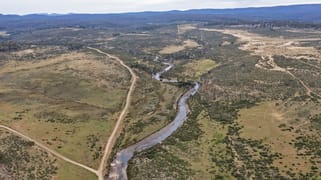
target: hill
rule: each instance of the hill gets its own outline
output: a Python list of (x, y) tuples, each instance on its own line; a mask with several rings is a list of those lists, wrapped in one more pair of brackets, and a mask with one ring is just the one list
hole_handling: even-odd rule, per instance
[(220, 24), (240, 24), (266, 21), (270, 22), (275, 21), (286, 21), (290, 26), (294, 22), (301, 24), (311, 24), (315, 25), (321, 23), (321, 4), (312, 4), (310, 5), (302, 5), (280, 6), (272, 7), (250, 8), (228, 9), (204, 9), (181, 11), (151, 12), (124, 13), (120, 14), (65, 14), (61, 15), (57, 14), (52, 15), (48, 14), (33, 14), (21, 16), (17, 15), (0, 15), (0, 30), (12, 31), (13, 29), (22, 30), (38, 28), (50, 28), (72, 26), (82, 26), (96, 28), (124, 27), (129, 26), (137, 26), (137, 24), (166, 23), (186, 21), (193, 21)]

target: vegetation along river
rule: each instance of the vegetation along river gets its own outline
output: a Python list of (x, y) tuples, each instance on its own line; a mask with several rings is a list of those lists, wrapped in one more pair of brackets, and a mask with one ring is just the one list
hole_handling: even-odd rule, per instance
[[(142, 140), (137, 143), (126, 148), (117, 153), (117, 154), (111, 165), (111, 167), (108, 179), (127, 180), (127, 174), (126, 170), (128, 165), (128, 161), (132, 158), (135, 152), (140, 152), (160, 143), (168, 137), (181, 126), (182, 126), (184, 122), (187, 118), (188, 112), (188, 107), (187, 103), (188, 99), (192, 96), (199, 90), (200, 86), (199, 82), (194, 82), (194, 86), (186, 92), (181, 96), (178, 102), (178, 110), (175, 119), (169, 124), (158, 131)], [(153, 78), (159, 81), (164, 82), (178, 82), (175, 80), (162, 79), (160, 76), (170, 70), (174, 65), (170, 63), (164, 62), (162, 63), (168, 66), (163, 70), (153, 75)]]

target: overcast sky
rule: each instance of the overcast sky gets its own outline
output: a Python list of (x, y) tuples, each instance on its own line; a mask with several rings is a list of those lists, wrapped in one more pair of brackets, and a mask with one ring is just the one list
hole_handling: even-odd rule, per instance
[(321, 3), (321, 0), (0, 0), (0, 14), (19, 14), (42, 13), (106, 13), (127, 12), (150, 11), (179, 10), (209, 8), (228, 8), (251, 7), (283, 5), (296, 4), (304, 4)]

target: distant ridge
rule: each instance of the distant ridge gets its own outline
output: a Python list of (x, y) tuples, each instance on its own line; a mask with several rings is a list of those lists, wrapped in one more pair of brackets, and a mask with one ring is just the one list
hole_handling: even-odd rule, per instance
[(0, 29), (8, 29), (12, 28), (19, 29), (22, 25), (24, 29), (40, 28), (38, 27), (45, 28), (43, 24), (44, 22), (48, 28), (66, 26), (77, 26), (84, 25), (91, 27), (97, 27), (97, 28), (108, 25), (113, 27), (118, 26), (125, 26), (139, 24), (164, 23), (182, 21), (193, 21), (213, 23), (218, 22), (224, 22), (224, 20), (232, 20), (233, 22), (242, 21), (248, 22), (277, 21), (286, 21), (317, 24), (321, 24), (321, 4), (308, 4), (304, 5), (292, 5), (286, 6), (264, 7), (246, 8), (224, 9), (195, 9), (183, 11), (173, 10), (174, 11), (154, 12), (137, 12), (113, 14), (65, 14), (31, 14), (22, 16), (16, 15), (0, 15)]
[(124, 15), (131, 15), (164, 14), (191, 14), (189, 13), (197, 14), (220, 15), (234, 16), (239, 15), (242, 17), (262, 19), (286, 19), (316, 21), (321, 22), (321, 3), (319, 4), (314, 4), (292, 5), (277, 6), (267, 7), (259, 7), (237, 8), (215, 9), (198, 9), (182, 10), (160, 11), (149, 11), (139, 12), (117, 13), (105, 13), (107, 14), (101, 13), (96, 14), (88, 13), (70, 13), (66, 14), (48, 13), (31, 14), (23, 15), (7, 14), (9, 15), (0, 14), (0, 16), (20, 17), (41, 16), (62, 16), (85, 15), (97, 15), (101, 16), (103, 15), (107, 16)]

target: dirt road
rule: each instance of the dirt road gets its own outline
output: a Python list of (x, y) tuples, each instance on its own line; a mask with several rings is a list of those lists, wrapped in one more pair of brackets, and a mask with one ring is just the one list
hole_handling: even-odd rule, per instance
[[(283, 68), (279, 66), (276, 64), (272, 55), (266, 57), (262, 56), (261, 55), (261, 59), (265, 61), (258, 61), (260, 62), (255, 65), (257, 68), (266, 69), (264, 70), (278, 71), (286, 73), (296, 80), (306, 89), (306, 93), (308, 96), (312, 96), (312, 94), (314, 94), (320, 98), (321, 98), (321, 95), (318, 94), (314, 92), (313, 91), (305, 82), (296, 76), (291, 72), (285, 68)], [(266, 68), (265, 66), (269, 66), (271, 68)]]
[(98, 49), (90, 47), (87, 48), (98, 52), (99, 53), (106, 55), (108, 57), (117, 61), (130, 72), (131, 76), (131, 85), (128, 92), (125, 105), (119, 116), (115, 126), (111, 135), (109, 138), (104, 150), (103, 156), (100, 163), (98, 170), (96, 170), (85, 165), (77, 162), (68, 158), (65, 156), (51, 149), (39, 142), (9, 127), (0, 124), (0, 128), (6, 129), (6, 130), (11, 132), (25, 139), (33, 142), (38, 146), (46, 151), (63, 160), (70, 163), (82, 168), (83, 168), (97, 175), (99, 179), (99, 180), (103, 180), (104, 178), (104, 173), (105, 175), (104, 169), (106, 166), (106, 162), (109, 155), (112, 150), (113, 146), (117, 139), (120, 131), (122, 122), (124, 119), (128, 111), (131, 99), (135, 86), (137, 79), (137, 77), (133, 70), (128, 66), (120, 59), (117, 57), (104, 52)]
[(98, 177), (98, 175), (97, 171), (87, 166), (70, 159), (51, 149), (39, 142), (17, 131), (9, 127), (2, 125), (0, 125), (0, 128), (5, 129), (10, 132), (15, 134), (29, 141), (33, 142), (38, 146), (46, 151), (63, 160), (75, 165), (79, 167), (81, 167), (97, 175)]
[(104, 178), (104, 169), (106, 166), (106, 162), (108, 157), (111, 152), (114, 145), (118, 137), (120, 129), (121, 129), (121, 125), (125, 117), (129, 107), (131, 99), (132, 94), (134, 90), (137, 79), (137, 77), (133, 70), (128, 66), (120, 59), (118, 57), (114, 56), (95, 48), (89, 47), (87, 48), (98, 52), (99, 53), (106, 55), (108, 57), (113, 59), (117, 61), (124, 67), (129, 71), (132, 77), (131, 81), (131, 85), (128, 92), (126, 100), (126, 103), (118, 119), (111, 135), (108, 140), (107, 144), (106, 144), (103, 156), (97, 172), (99, 180), (103, 180)]

